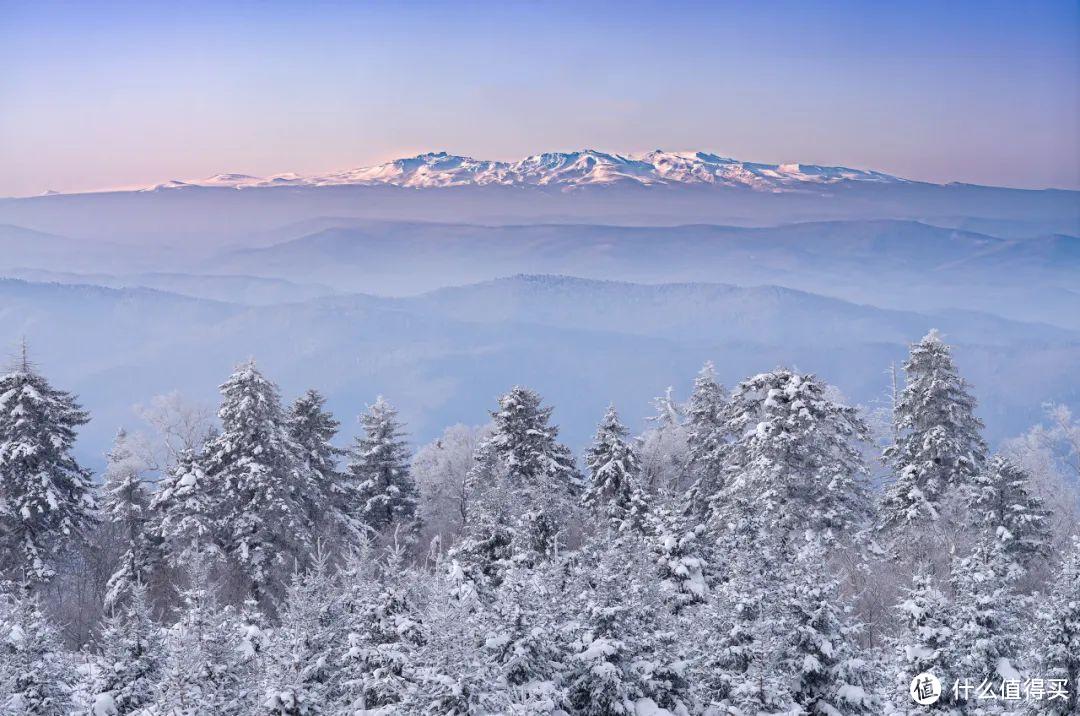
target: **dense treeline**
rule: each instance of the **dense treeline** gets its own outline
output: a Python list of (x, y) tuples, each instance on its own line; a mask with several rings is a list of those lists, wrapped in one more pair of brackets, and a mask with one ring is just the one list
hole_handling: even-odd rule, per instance
[[(612, 406), (602, 417), (593, 442), (579, 461), (563, 443), (539, 394), (520, 386), (503, 395), (483, 428), (456, 426), (412, 455), (396, 410), (381, 397), (361, 416), (362, 432), (346, 450), (334, 445), (340, 426), (315, 390), (285, 406), (277, 387), (249, 362), (223, 383), (217, 421), (172, 395), (143, 410), (155, 435), (118, 433), (100, 481), (72, 457), (73, 441), (90, 416), (23, 358), (0, 382), (0, 707), (13, 714), (583, 714), (925, 714), (908, 691), (914, 676), (931, 671), (943, 685), (936, 712), (946, 714), (1077, 714), (1076, 682), (1080, 675), (1080, 527), (1069, 469), (1080, 470), (1080, 427), (1065, 408), (1052, 408), (1050, 422), (988, 454), (970, 387), (959, 375), (946, 345), (934, 331), (910, 349), (903, 386), (893, 397), (880, 468), (868, 419), (817, 377), (781, 369), (753, 376), (727, 392), (707, 364), (684, 405), (665, 395), (649, 430), (633, 438)], [(999, 698), (977, 698), (981, 686)]]

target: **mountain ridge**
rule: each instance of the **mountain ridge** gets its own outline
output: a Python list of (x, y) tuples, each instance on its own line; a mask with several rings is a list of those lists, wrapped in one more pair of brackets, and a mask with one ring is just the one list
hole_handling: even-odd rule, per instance
[(307, 175), (284, 173), (261, 177), (238, 173), (223, 173), (201, 179), (173, 180), (153, 185), (142, 191), (174, 190), (194, 187), (241, 189), (298, 186), (362, 186), (385, 185), (422, 189), (464, 186), (552, 186), (570, 189), (584, 186), (626, 183), (645, 185), (706, 185), (746, 188), (756, 191), (773, 192), (797, 191), (846, 182), (907, 183), (912, 181), (882, 172), (848, 167), (793, 163), (772, 164), (739, 160), (704, 151), (653, 151), (627, 155), (585, 149), (571, 152), (545, 152), (514, 161), (487, 160), (441, 152), (429, 152), (373, 165), (322, 174)]
[(1073, 368), (1080, 353), (1080, 332), (972, 313), (895, 311), (769, 286), (745, 288), (706, 284), (658, 285), (527, 274), (409, 299), (345, 294), (271, 306), (247, 306), (146, 289), (119, 289), (0, 279), (0, 344), (11, 348), (26, 336), (35, 361), (76, 394), (96, 418), (83, 435), (85, 455), (100, 456), (119, 426), (132, 424), (131, 406), (176, 389), (197, 402), (213, 403), (217, 385), (235, 363), (254, 355), (290, 396), (311, 388), (311, 379), (332, 398), (331, 408), (339, 415), (354, 414), (380, 392), (399, 404), (418, 444), (435, 438), (445, 424), (483, 419), (495, 395), (517, 382), (535, 386), (559, 409), (566, 435), (576, 444), (586, 442), (607, 402), (616, 401), (633, 422), (646, 417), (650, 399), (674, 381), (689, 381), (705, 359), (713, 360), (726, 383), (780, 364), (815, 372), (839, 386), (854, 401), (870, 403), (887, 387), (882, 368), (905, 357), (907, 344), (935, 326), (946, 332), (966, 373), (986, 398), (982, 408), (995, 439), (1016, 433), (1036, 418), (1043, 400), (1074, 400)]

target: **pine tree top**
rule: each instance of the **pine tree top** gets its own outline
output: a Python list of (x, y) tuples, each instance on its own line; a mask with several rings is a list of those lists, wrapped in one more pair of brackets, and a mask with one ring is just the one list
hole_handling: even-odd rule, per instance
[(326, 398), (318, 391), (314, 389), (308, 389), (305, 393), (296, 399), (293, 403), (290, 411), (294, 422), (302, 424), (315, 431), (336, 433), (340, 426), (340, 422), (333, 417), (329, 412), (325, 410)]
[(740, 383), (732, 399), (725, 428), (735, 439), (722, 447), (722, 464), (727, 482), (711, 499), (714, 519), (749, 509), (767, 514), (773, 527), (797, 528), (828, 539), (850, 530), (869, 514), (867, 470), (857, 445), (867, 440), (870, 431), (855, 409), (831, 400), (825, 384), (812, 375), (781, 369), (760, 374)]
[(282, 412), (280, 405), (280, 396), (277, 387), (256, 368), (254, 360), (250, 360), (239, 365), (219, 389), (223, 399), (218, 414), (225, 432), (243, 432), (257, 426), (259, 422), (280, 417)]
[(45, 377), (29, 368), (24, 371), (21, 367), (0, 377), (0, 424), (7, 433), (16, 432), (27, 434), (36, 430), (47, 430), (63, 442), (50, 445), (54, 449), (67, 449), (74, 443), (74, 429), (89, 422), (89, 414), (81, 408), (72, 394), (52, 387)]
[(722, 421), (723, 417), (723, 408), (727, 401), (727, 394), (722, 385), (717, 381), (714, 367), (711, 361), (707, 361), (696, 377), (691, 395), (687, 407), (687, 416), (691, 424), (698, 429), (708, 428)]
[(585, 461), (589, 469), (590, 483), (582, 499), (583, 504), (597, 510), (604, 510), (609, 517), (621, 525), (628, 519), (641, 519), (645, 510), (644, 497), (637, 482), (641, 470), (639, 461), (631, 445), (627, 442), (628, 430), (622, 425), (614, 406), (609, 406), (598, 428), (593, 443), (586, 452)]
[(398, 412), (381, 394), (359, 419), (364, 431), (362, 435), (357, 437), (354, 453), (354, 461), (367, 462), (405, 463), (407, 459), (407, 443), (404, 439), (404, 427), (398, 418)]
[(577, 481), (577, 474), (570, 451), (557, 441), (558, 427), (549, 423), (552, 408), (543, 406), (541, 396), (531, 389), (516, 386), (499, 398), (499, 409), (491, 413), (493, 420), (493, 430), (485, 445), (499, 455), (512, 481), (530, 485), (553, 478), (564, 478), (572, 482)]
[(977, 404), (966, 381), (960, 376), (952, 357), (950, 346), (944, 342), (937, 330), (932, 330), (921, 342), (912, 345), (909, 357), (903, 365), (907, 380), (896, 407), (897, 428), (918, 432), (932, 429), (937, 426), (946, 425), (973, 434), (983, 427), (981, 421), (973, 413)]

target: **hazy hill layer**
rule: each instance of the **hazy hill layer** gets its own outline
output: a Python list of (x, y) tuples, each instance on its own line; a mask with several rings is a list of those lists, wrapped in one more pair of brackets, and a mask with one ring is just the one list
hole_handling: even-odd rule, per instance
[(772, 287), (746, 289), (712, 285), (650, 286), (550, 277), (523, 276), (406, 299), (345, 296), (272, 306), (244, 306), (143, 289), (118, 289), (0, 280), (0, 343), (13, 347), (24, 334), (31, 343), (33, 359), (60, 385), (78, 392), (95, 417), (79, 447), (84, 455), (97, 461), (119, 425), (135, 423), (130, 406), (174, 389), (213, 404), (218, 384), (236, 363), (254, 355), (290, 396), (312, 386), (322, 389), (350, 432), (354, 416), (379, 393), (401, 406), (416, 442), (431, 439), (448, 423), (483, 423), (496, 395), (515, 383), (532, 384), (549, 399), (571, 445), (583, 446), (607, 403), (614, 401), (636, 427), (649, 411), (649, 400), (672, 384), (683, 394), (703, 360), (712, 359), (726, 383), (781, 364), (819, 373), (857, 402), (878, 401), (887, 385), (886, 368), (906, 355), (906, 344), (936, 325), (954, 342), (960, 367), (976, 387), (992, 440), (1024, 429), (1038, 418), (1043, 401), (1077, 402), (1076, 365), (1080, 363), (1080, 335), (1059, 329), (1014, 322), (980, 314), (925, 315), (883, 310)]

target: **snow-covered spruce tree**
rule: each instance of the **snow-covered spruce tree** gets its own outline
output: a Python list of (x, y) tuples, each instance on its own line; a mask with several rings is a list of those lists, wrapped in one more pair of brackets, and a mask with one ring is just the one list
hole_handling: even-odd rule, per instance
[(182, 606), (178, 620), (166, 633), (166, 653), (163, 674), (157, 686), (154, 701), (156, 712), (170, 716), (199, 716), (212, 713), (216, 716), (247, 716), (256, 712), (262, 693), (258, 688), (257, 671), (248, 653), (242, 648), (246, 636), (232, 609), (220, 607), (216, 598), (217, 585), (210, 580), (211, 560), (205, 553), (192, 553), (186, 560), (189, 586), (181, 592)]
[(105, 601), (107, 611), (120, 604), (138, 584), (148, 585), (159, 556), (155, 537), (150, 528), (150, 496), (143, 483), (144, 462), (136, 456), (129, 445), (126, 431), (121, 429), (116, 436), (112, 450), (107, 455), (107, 464), (102, 485), (100, 503), (102, 521), (111, 527), (124, 549), (115, 570), (108, 580)]
[(953, 362), (949, 346), (944, 343), (936, 330), (932, 330), (919, 342), (912, 345), (909, 358), (904, 365), (906, 384), (894, 409), (895, 442), (884, 450), (883, 458), (895, 474), (895, 480), (888, 488), (881, 506), (881, 521), (885, 528), (906, 528), (936, 522), (941, 515), (944, 501), (951, 489), (965, 490), (981, 469), (985, 458), (986, 448), (981, 437), (982, 422), (974, 415), (976, 403), (968, 385), (959, 375)]
[(647, 502), (638, 482), (641, 469), (636, 454), (627, 440), (628, 432), (622, 424), (614, 407), (610, 406), (598, 427), (592, 446), (586, 451), (585, 461), (589, 471), (589, 483), (582, 499), (583, 505), (608, 520), (619, 530), (641, 527), (647, 511)]
[(423, 638), (410, 652), (409, 674), (411, 683), (397, 708), (386, 713), (445, 714), (449, 716), (464, 716), (474, 714), (507, 714), (552, 713), (544, 710), (534, 711), (515, 709), (500, 699), (497, 670), (493, 662), (483, 650), (485, 637), (476, 599), (470, 597), (469, 582), (458, 569), (436, 569), (435, 576), (427, 581), (425, 603), (422, 610)]
[[(1022, 620), (1019, 601), (1010, 589), (1000, 544), (987, 535), (967, 557), (954, 558), (951, 579), (954, 595), (950, 618), (952, 637), (946, 653), (945, 662), (953, 666), (959, 677), (969, 679), (976, 687), (986, 681), (998, 684), (1004, 679), (1018, 678), (1019, 639)], [(977, 700), (972, 699), (967, 703), (960, 701), (957, 705), (971, 713), (979, 713)]]
[(11, 586), (10, 583), (0, 587), (0, 656), (4, 656), (0, 660), (0, 710), (5, 707), (10, 696), (13, 692), (15, 676), (9, 655), (16, 642), (13, 638), (16, 633), (14, 620), (15, 600), (11, 594), (7, 593), (4, 589)]
[(662, 585), (669, 597), (672, 610), (677, 613), (687, 606), (704, 600), (708, 591), (703, 572), (705, 561), (701, 555), (704, 546), (699, 538), (705, 528), (688, 526), (685, 519), (663, 506), (650, 507), (649, 500), (639, 485), (640, 465), (633, 449), (626, 441), (627, 432), (613, 407), (609, 407), (597, 431), (593, 444), (586, 453), (585, 461), (589, 471), (589, 484), (582, 501), (585, 506), (604, 518), (618, 533), (634, 529), (644, 535), (656, 560)]
[(488, 596), (500, 585), (506, 572), (514, 563), (516, 546), (520, 541), (511, 513), (511, 493), (502, 484), (488, 489), (483, 495), (474, 500), (463, 538), (449, 551), (450, 558), (459, 564), (476, 591)]
[[(897, 607), (904, 618), (902, 630), (895, 636), (896, 660), (896, 675), (892, 697), (893, 706), (901, 713), (907, 713), (914, 708), (909, 689), (913, 679), (918, 675), (927, 672), (934, 674), (945, 684), (951, 684), (956, 676), (956, 665), (950, 662), (949, 646), (953, 641), (953, 634), (949, 622), (951, 617), (949, 601), (936, 585), (932, 576), (925, 573), (917, 573), (904, 601)], [(949, 711), (951, 694), (944, 692), (938, 704), (928, 708), (944, 711)], [(924, 707), (918, 707), (920, 714)]]
[(1038, 497), (1030, 491), (1030, 474), (1008, 458), (997, 456), (990, 460), (983, 470), (971, 478), (969, 501), (969, 517), (974, 527), (982, 530), (999, 543), (997, 553), (1004, 561), (1005, 576), (1014, 580), (1024, 574), (1031, 561), (1048, 553), (1050, 537), (1048, 525), (1049, 514)]
[(572, 511), (571, 498), (581, 490), (582, 482), (570, 450), (557, 441), (558, 427), (550, 424), (551, 407), (542, 407), (540, 395), (526, 388), (516, 387), (499, 399), (499, 410), (492, 413), (494, 427), (489, 441), (502, 470), (507, 487), (520, 499), (525, 511), (517, 511), (517, 540), (515, 551), (516, 557), (532, 563), (544, 558), (558, 549), (568, 516)]
[(621, 638), (630, 627), (623, 622), (628, 620), (625, 606), (597, 604), (587, 615), (589, 629), (583, 637), (584, 641), (581, 646), (572, 656), (574, 666), (569, 671), (568, 696), (574, 712), (591, 716), (605, 716), (635, 712), (635, 705), (641, 694), (637, 680), (630, 671), (633, 655), (629, 653), (625, 641)]
[(157, 490), (152, 496), (150, 504), (153, 538), (160, 542), (163, 550), (173, 564), (181, 564), (191, 555), (206, 549), (216, 549), (215, 524), (218, 518), (219, 497), (212, 488), (214, 483), (204, 474), (199, 455), (184, 449), (178, 456), (176, 463), (160, 481)]
[(564, 694), (559, 681), (566, 655), (560, 627), (566, 616), (560, 608), (565, 602), (561, 587), (566, 581), (560, 577), (564, 565), (549, 562), (532, 569), (511, 569), (498, 592), (497, 597), (485, 614), (488, 628), (483, 647), (495, 667), (492, 689), (494, 702), (521, 706), (520, 713), (551, 713), (566, 706)]
[(645, 526), (645, 534), (655, 556), (661, 588), (666, 596), (673, 612), (677, 614), (687, 607), (707, 600), (709, 590), (706, 574), (712, 550), (712, 539), (708, 534), (706, 526), (685, 515), (675, 513), (667, 507), (652, 507)]
[(783, 586), (782, 603), (785, 639), (780, 661), (786, 673), (791, 675), (792, 700), (809, 714), (879, 714), (881, 707), (873, 684), (870, 666), (859, 654), (854, 638), (856, 629), (847, 620), (839, 602), (839, 582), (827, 575), (824, 550), (816, 544), (802, 550)]
[(314, 557), (310, 570), (295, 575), (289, 587), (280, 616), (280, 626), (273, 630), (261, 655), (262, 679), (264, 697), (261, 713), (271, 716), (300, 716), (332, 712), (331, 703), (337, 690), (335, 661), (342, 649), (346, 631), (326, 555), (321, 552)]
[(451, 553), (481, 590), (498, 584), (509, 560), (535, 564), (557, 552), (569, 514), (573, 514), (575, 495), (580, 491), (581, 481), (569, 449), (557, 442), (558, 428), (550, 423), (551, 408), (542, 406), (540, 395), (526, 388), (516, 387), (499, 399), (499, 410), (492, 413), (493, 421), (491, 433), (478, 447), (474, 467), (468, 479), (475, 498), (471, 499), (463, 538)]
[(318, 492), (307, 501), (312, 513), (310, 517), (320, 539), (347, 544), (360, 527), (351, 511), (357, 500), (349, 488), (349, 484), (338, 470), (338, 461), (346, 452), (331, 444), (341, 425), (325, 407), (326, 400), (317, 390), (309, 390), (292, 403), (288, 418), (290, 436), (299, 449), (304, 465)]
[(727, 556), (725, 579), (700, 615), (701, 627), (709, 638), (693, 640), (697, 650), (694, 661), (694, 684), (703, 702), (724, 714), (780, 713), (792, 707), (789, 679), (784, 678), (779, 661), (783, 631), (779, 599), (783, 582), (781, 569), (783, 556), (778, 549), (778, 541), (763, 534), (763, 516), (747, 510), (736, 519), (730, 530), (723, 534), (720, 552)]
[(395, 712), (412, 687), (409, 673), (415, 661), (415, 652), (425, 639), (417, 596), (412, 584), (411, 573), (406, 569), (404, 548), (395, 543), (386, 553), (374, 576), (376, 588), (354, 591), (351, 597), (345, 624), (348, 634), (341, 678), (346, 685), (346, 702), (354, 709), (383, 709), (387, 713)]
[(543, 406), (539, 394), (529, 389), (518, 386), (499, 398), (499, 409), (491, 413), (493, 420), (493, 431), (486, 442), (504, 473), (503, 477), (512, 487), (519, 488), (534, 496), (576, 491), (581, 485), (572, 454), (568, 448), (557, 441), (558, 427), (550, 423), (552, 408)]
[(336, 670), (334, 703), (347, 713), (353, 713), (366, 707), (363, 702), (367, 673), (366, 664), (361, 660), (362, 651), (369, 642), (367, 636), (368, 614), (381, 588), (380, 583), (379, 563), (376, 559), (376, 551), (370, 540), (361, 537), (359, 543), (347, 553), (335, 577), (337, 592), (335, 598), (336, 608), (341, 620), (341, 630), (334, 663)]
[(223, 431), (209, 441), (198, 461), (204, 476), (201, 487), (209, 493), (205, 498), (211, 537), (217, 547), (244, 580), (247, 593), (271, 612), (282, 596), (289, 577), (295, 569), (303, 567), (312, 550), (312, 526), (307, 502), (318, 490), (300, 455), (300, 450), (289, 434), (287, 417), (281, 405), (277, 388), (249, 362), (240, 366), (220, 388), (223, 397), (219, 415)]
[(1050, 716), (1074, 716), (1080, 712), (1080, 537), (1074, 537), (1070, 549), (1064, 556), (1063, 562), (1040, 614), (1041, 638), (1039, 646), (1039, 664), (1035, 672), (1045, 679), (1066, 680), (1069, 698), (1033, 703), (1033, 708), (1039, 708), (1038, 713)]
[(63, 646), (57, 629), (43, 612), (36, 597), (0, 594), (0, 639), (0, 713), (33, 716), (68, 716), (73, 712), (72, 689), (79, 678), (75, 665)]
[(813, 376), (779, 370), (758, 375), (742, 382), (731, 399), (727, 429), (738, 438), (721, 448), (720, 457), (725, 474), (723, 490), (713, 496), (709, 506), (713, 523), (720, 524), (746, 508), (762, 515), (767, 531), (830, 541), (848, 534), (869, 516), (867, 470), (857, 445), (868, 439), (868, 428), (854, 409), (829, 400), (825, 384)]
[(690, 513), (699, 516), (708, 514), (711, 508), (711, 500), (724, 488), (724, 478), (722, 449), (727, 441), (728, 427), (728, 397), (723, 387), (717, 382), (713, 364), (707, 361), (696, 378), (691, 396), (686, 409), (686, 422), (689, 468), (695, 479), (686, 495), (686, 507)]
[(53, 388), (28, 362), (24, 345), (22, 358), (10, 372), (0, 378), (0, 574), (29, 584), (47, 581), (55, 574), (54, 560), (62, 549), (80, 538), (93, 521), (94, 501), (89, 471), (80, 466), (71, 453), (78, 428), (88, 422), (89, 417), (71, 394)]
[[(571, 713), (587, 716), (610, 716), (655, 711), (660, 707), (674, 714), (687, 714), (690, 701), (685, 662), (679, 644), (673, 643), (670, 611), (662, 607), (662, 597), (652, 578), (653, 568), (645, 558), (647, 551), (637, 535), (629, 534), (609, 540), (595, 538), (586, 545), (577, 561), (578, 578), (582, 584), (577, 604), (579, 632), (571, 651), (564, 676)], [(630, 584), (639, 585), (628, 599), (627, 588)]]
[(99, 641), (101, 650), (100, 669), (95, 675), (94, 703), (98, 711), (123, 716), (135, 714), (152, 703), (157, 685), (165, 668), (164, 631), (152, 620), (146, 587), (137, 582), (132, 585), (124, 606), (114, 609), (101, 625)]
[(403, 430), (395, 409), (380, 396), (360, 419), (364, 430), (364, 435), (359, 437), (351, 450), (347, 472), (357, 517), (360, 522), (375, 533), (389, 534), (399, 527), (411, 529), (416, 526), (418, 494), (410, 473), (410, 458), (407, 445), (403, 438)]

